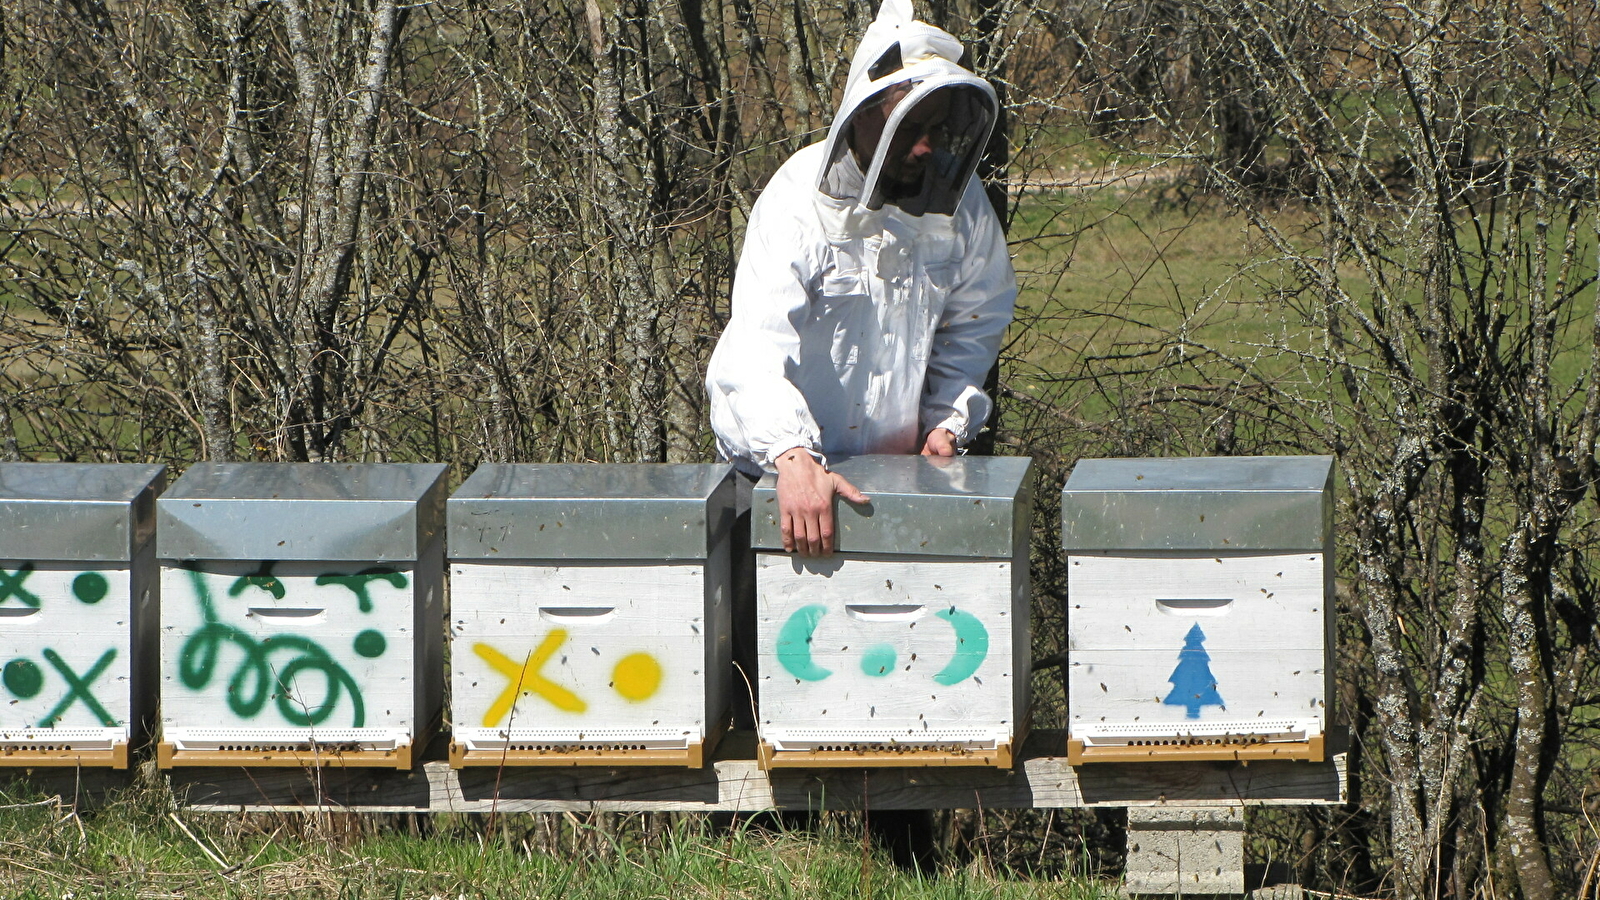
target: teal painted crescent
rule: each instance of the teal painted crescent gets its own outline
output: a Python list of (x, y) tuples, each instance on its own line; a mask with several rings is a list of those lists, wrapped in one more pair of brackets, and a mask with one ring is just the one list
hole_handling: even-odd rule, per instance
[(833, 672), (817, 665), (811, 656), (811, 639), (822, 617), (827, 611), (827, 607), (821, 604), (811, 604), (798, 609), (785, 621), (778, 634), (776, 648), (776, 659), (791, 675), (805, 681), (820, 681), (830, 676)]
[(989, 645), (989, 636), (987, 630), (980, 620), (970, 613), (959, 611), (952, 607), (938, 612), (936, 616), (949, 622), (955, 631), (956, 639), (956, 650), (949, 663), (933, 677), (938, 684), (946, 686), (953, 685), (973, 675), (987, 657)]

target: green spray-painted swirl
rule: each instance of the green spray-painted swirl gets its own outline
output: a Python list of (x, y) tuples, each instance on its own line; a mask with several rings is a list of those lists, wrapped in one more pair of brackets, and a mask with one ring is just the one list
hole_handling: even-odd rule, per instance
[[(231, 641), (245, 653), (245, 659), (228, 680), (227, 697), (230, 709), (243, 719), (258, 716), (271, 694), (283, 719), (296, 726), (311, 726), (323, 724), (337, 709), (342, 692), (348, 691), (354, 711), (351, 727), (363, 727), (365, 718), (363, 697), (353, 677), (317, 643), (297, 635), (275, 635), (258, 642), (247, 634), (219, 621), (202, 573), (189, 571), (205, 624), (187, 639), (180, 651), (179, 676), (184, 685), (196, 691), (208, 687), (216, 673), (221, 646)], [(321, 703), (314, 705), (299, 703), (289, 687), (297, 675), (311, 671), (323, 674), (327, 686)], [(268, 657), (279, 651), (300, 653), (275, 670)]]
[(344, 586), (356, 595), (360, 612), (367, 613), (373, 611), (373, 602), (369, 592), (370, 583), (375, 580), (383, 580), (399, 590), (407, 587), (408, 581), (405, 575), (387, 567), (372, 567), (353, 575), (328, 574), (317, 577), (315, 583), (319, 586), (332, 584)]

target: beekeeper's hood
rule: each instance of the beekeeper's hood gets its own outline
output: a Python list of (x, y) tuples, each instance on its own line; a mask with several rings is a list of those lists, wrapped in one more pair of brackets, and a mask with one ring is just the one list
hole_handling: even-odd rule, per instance
[(874, 23), (867, 30), (853, 58), (839, 112), (832, 124), (817, 185), (819, 209), (830, 238), (840, 241), (858, 235), (886, 204), (912, 216), (952, 216), (980, 157), (994, 123), (998, 106), (993, 86), (958, 64), (964, 52), (959, 41), (943, 30), (913, 19), (912, 0), (884, 0)]

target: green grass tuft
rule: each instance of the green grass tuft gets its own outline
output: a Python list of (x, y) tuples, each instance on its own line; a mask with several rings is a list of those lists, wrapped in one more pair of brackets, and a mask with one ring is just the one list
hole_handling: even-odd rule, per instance
[(170, 795), (159, 785), (131, 788), (90, 812), (77, 812), (66, 802), (14, 784), (0, 794), (0, 896), (22, 900), (92, 897), (119, 900), (214, 898), (338, 898), (342, 900), (527, 900), (538, 898), (659, 898), (663, 900), (817, 900), (868, 897), (878, 900), (1092, 900), (1116, 896), (1111, 884), (998, 872), (990, 861), (977, 857), (927, 873), (896, 869), (882, 850), (865, 849), (858, 818), (829, 816), (813, 829), (755, 828), (749, 819), (720, 825), (702, 815), (591, 817), (536, 815), (406, 817), (340, 814), (201, 814), (174, 812)]

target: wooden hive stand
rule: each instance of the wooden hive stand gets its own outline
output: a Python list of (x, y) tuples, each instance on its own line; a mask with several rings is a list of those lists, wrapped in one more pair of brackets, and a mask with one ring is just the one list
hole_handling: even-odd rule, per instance
[[(769, 769), (760, 762), (757, 736), (751, 731), (728, 731), (702, 768), (600, 766), (452, 767), (443, 738), (418, 751), (419, 764), (411, 770), (341, 767), (332, 756), (315, 772), (232, 762), (233, 768), (174, 768), (164, 773), (189, 811), (234, 814), (241, 812), (310, 813), (334, 809), (351, 813), (754, 812), (777, 810), (834, 810), (1128, 808), (1128, 860), (1124, 890), (1144, 895), (1242, 894), (1260, 885), (1246, 880), (1242, 849), (1247, 807), (1329, 806), (1347, 803), (1347, 731), (1336, 726), (1327, 732), (1326, 757), (1317, 763), (1267, 758), (1258, 762), (1178, 760), (1069, 766), (1064, 731), (1034, 729), (1015, 754), (1010, 771), (984, 766), (866, 766)], [(92, 805), (131, 784), (131, 771), (51, 769), (30, 774), (30, 783)]]

